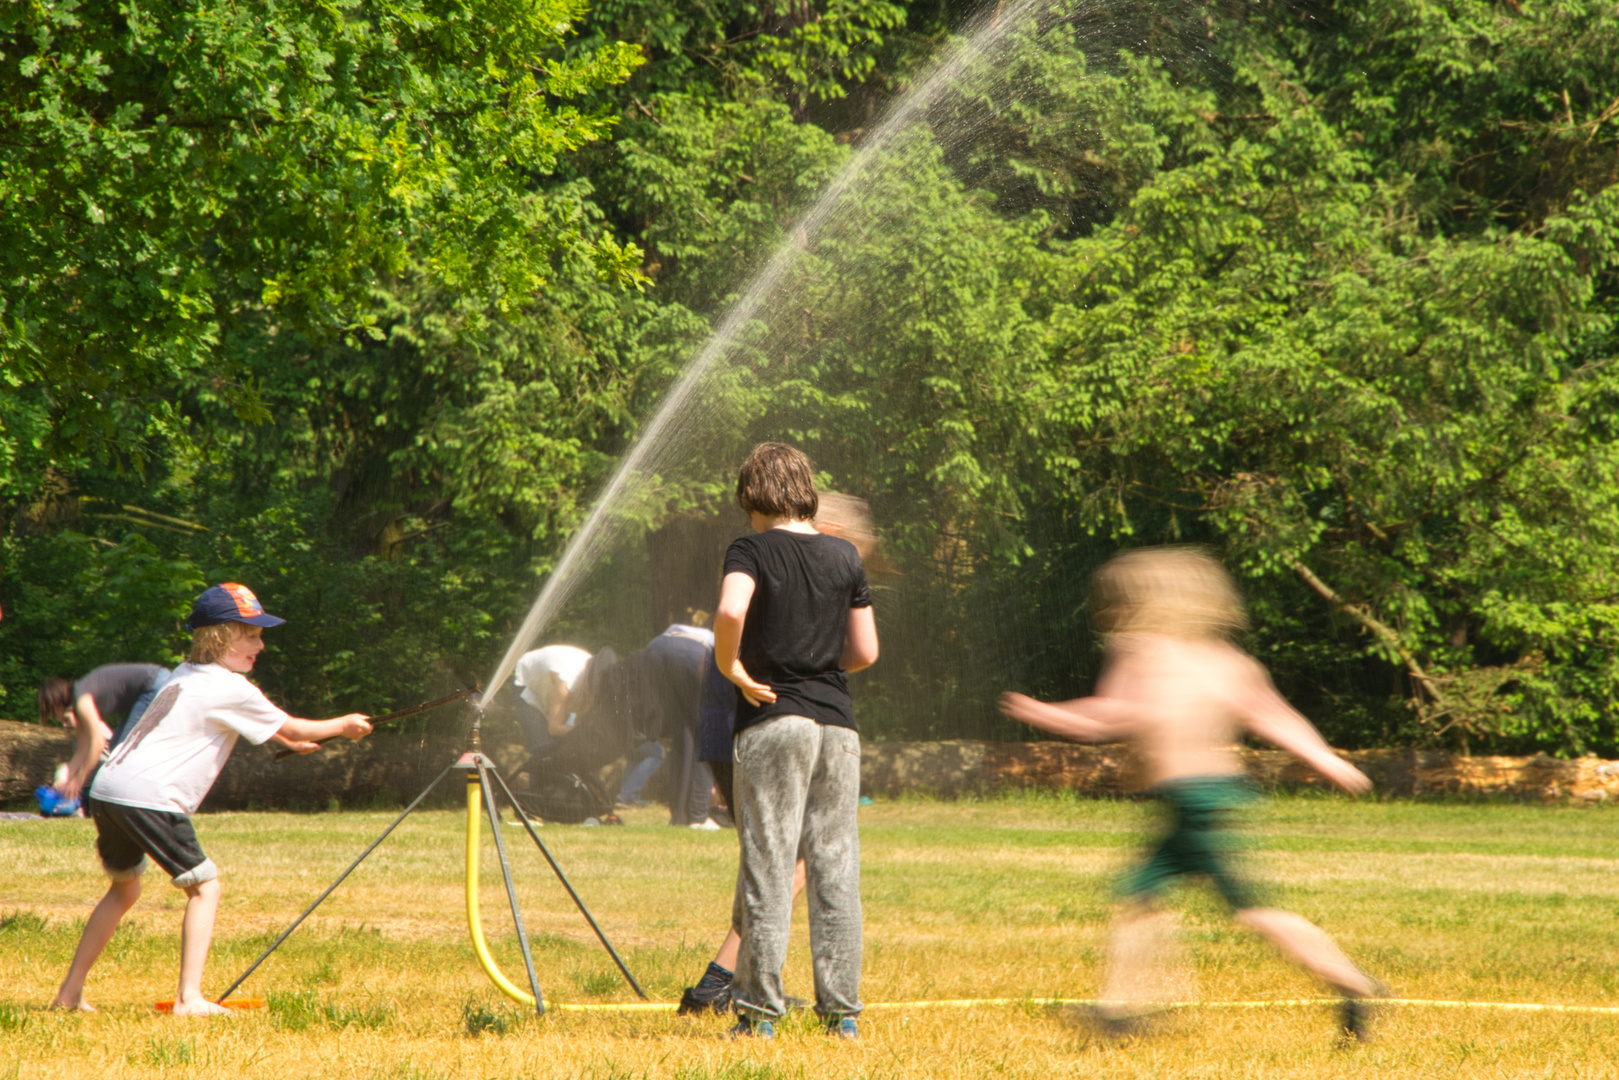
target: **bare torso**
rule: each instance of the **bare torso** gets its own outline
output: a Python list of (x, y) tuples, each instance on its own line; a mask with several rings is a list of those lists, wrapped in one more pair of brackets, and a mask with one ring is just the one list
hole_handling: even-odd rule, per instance
[(1245, 768), (1236, 746), (1242, 736), (1252, 734), (1300, 758), (1336, 786), (1353, 794), (1370, 790), (1370, 780), (1332, 751), (1311, 724), (1279, 695), (1262, 666), (1225, 640), (1210, 638), (1189, 639), (1159, 634), (1114, 634), (1109, 640), (1106, 664), (1093, 697), (1049, 704), (1011, 691), (1000, 696), (1000, 707), (1007, 715), (1058, 736), (1080, 742), (1131, 744), (1140, 759), (1142, 781), (1148, 786), (1187, 777), (1239, 775)]
[(1229, 644), (1211, 639), (1189, 640), (1154, 634), (1117, 635), (1110, 643), (1107, 664), (1097, 686), (1097, 696), (1119, 702), (1125, 708), (1119, 718), (1125, 739), (1139, 755), (1144, 781), (1148, 786), (1184, 777), (1240, 775), (1245, 769), (1236, 747), (1245, 727), (1234, 707), (1238, 689), (1253, 679), (1254, 662)]

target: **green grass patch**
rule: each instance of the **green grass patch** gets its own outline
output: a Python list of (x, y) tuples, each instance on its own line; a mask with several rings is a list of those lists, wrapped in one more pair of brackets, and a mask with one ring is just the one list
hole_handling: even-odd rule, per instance
[(475, 1037), (486, 1035), (505, 1036), (515, 1031), (532, 1015), (526, 1010), (520, 1011), (506, 1002), (491, 1002), (485, 999), (469, 997), (463, 1002), (461, 1011), (462, 1027), (468, 1036)]
[(275, 1026), (281, 1031), (300, 1032), (316, 1028), (339, 1030), (347, 1028), (378, 1029), (393, 1023), (396, 1013), (393, 1005), (387, 1002), (375, 1001), (362, 1005), (324, 999), (312, 991), (271, 992), (267, 998), (268, 1010)]

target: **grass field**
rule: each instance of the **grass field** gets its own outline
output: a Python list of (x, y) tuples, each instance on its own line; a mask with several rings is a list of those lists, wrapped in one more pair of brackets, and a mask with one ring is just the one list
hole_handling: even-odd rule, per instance
[[(966, 1011), (907, 1009), (867, 1013), (859, 1043), (838, 1043), (792, 1023), (773, 1044), (724, 1039), (725, 1021), (643, 1013), (523, 1015), (502, 1000), (475, 965), (464, 929), (461, 811), (414, 815), (243, 988), (272, 1007), (228, 1021), (182, 1021), (154, 1015), (149, 1003), (173, 994), (181, 897), (158, 873), (90, 980), (98, 1017), (43, 1012), (70, 958), (83, 918), (101, 891), (88, 822), (0, 822), (7, 872), (0, 888), (0, 1078), (173, 1076), (385, 1079), (558, 1077), (765, 1080), (794, 1077), (1614, 1076), (1619, 1073), (1619, 1017), (1391, 1007), (1370, 1045), (1338, 1048), (1326, 1006), (1247, 1011), (1203, 1009), (1176, 1014), (1156, 1039), (1104, 1042), (1035, 1004)], [(1249, 868), (1279, 902), (1316, 920), (1402, 997), (1619, 1005), (1619, 886), (1612, 839), (1619, 816), (1606, 810), (1359, 803), (1335, 799), (1275, 798), (1249, 813)], [(1004, 997), (1087, 997), (1097, 992), (1111, 878), (1153, 826), (1141, 805), (1028, 796), (981, 802), (884, 801), (862, 809), (867, 1002)], [(736, 861), (735, 834), (668, 829), (651, 810), (632, 813), (625, 829), (546, 828), (543, 835), (652, 997), (670, 1001), (698, 975), (725, 928)], [(385, 812), (220, 814), (199, 818), (198, 834), (225, 874), (225, 897), (205, 988), (216, 994), (392, 817)], [(543, 988), (551, 1001), (628, 1001), (630, 994), (521, 830), (507, 827)], [(1313, 998), (1320, 990), (1227, 921), (1205, 889), (1177, 895), (1189, 958), (1205, 1001)], [(509, 976), (522, 983), (521, 964), (485, 828), (484, 925)], [(787, 968), (788, 991), (810, 995), (807, 946), (800, 927)]]

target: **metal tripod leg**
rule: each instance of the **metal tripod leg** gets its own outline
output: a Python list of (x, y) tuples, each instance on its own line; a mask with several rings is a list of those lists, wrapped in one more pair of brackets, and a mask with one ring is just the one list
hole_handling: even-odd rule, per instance
[(304, 912), (295, 919), (249, 968), (215, 1000), (222, 1004), (290, 935), (394, 830), (456, 766), (452, 764), (440, 773)]
[[(523, 959), (538, 1015), (544, 1015), (545, 1008), (535, 969), (528, 938), (520, 911), (509, 860), (503, 838), (502, 825), (489, 777), (493, 770), (492, 762), (488, 767), (480, 754), (473, 757), (484, 802), (494, 836), (495, 844)], [(514, 802), (513, 806), (521, 817), (522, 811)]]
[[(534, 828), (504, 780), (495, 769), (489, 768), (488, 775), (492, 776), (512, 805), (524, 827), (547, 861), (557, 877), (633, 990), (642, 1001), (649, 1000), (599, 926)], [(486, 787), (486, 795), (491, 794)]]

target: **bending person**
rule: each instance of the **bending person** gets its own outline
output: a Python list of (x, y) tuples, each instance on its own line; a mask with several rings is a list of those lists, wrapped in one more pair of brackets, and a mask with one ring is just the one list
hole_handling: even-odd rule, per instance
[(573, 646), (551, 645), (524, 654), (515, 664), (514, 683), (517, 692), (514, 703), (527, 750), (532, 756), (573, 730), (578, 716), (569, 706), (572, 691), (592, 658), (591, 653)]
[(64, 800), (75, 800), (92, 782), (95, 772), (123, 733), (135, 724), (158, 690), (170, 680), (171, 672), (160, 664), (109, 664), (97, 667), (74, 683), (55, 676), (43, 681), (37, 694), (41, 723), (56, 719), (75, 733), (75, 750), (65, 777), (53, 787)]
[(1150, 794), (1163, 801), (1171, 816), (1171, 830), (1143, 864), (1120, 883), (1123, 904), (1113, 932), (1108, 976), (1098, 1016), (1110, 1031), (1126, 1026), (1142, 973), (1139, 958), (1158, 930), (1157, 897), (1176, 877), (1207, 874), (1242, 925), (1255, 931), (1340, 994), (1342, 1031), (1359, 1040), (1368, 1036), (1366, 999), (1384, 995), (1380, 984), (1360, 970), (1324, 932), (1300, 916), (1265, 905), (1227, 865), (1225, 827), (1232, 810), (1254, 796), (1235, 743), (1249, 733), (1294, 754), (1343, 791), (1356, 795), (1370, 790), (1369, 778), (1330, 749), (1311, 724), (1278, 694), (1263, 666), (1233, 645), (1227, 636), (1247, 625), (1240, 599), (1221, 566), (1209, 556), (1185, 548), (1135, 551), (1115, 558), (1096, 574), (1094, 620), (1107, 637), (1107, 656), (1094, 696), (1050, 705), (1013, 692), (1001, 695), (1001, 710), (1012, 718), (1074, 742), (1131, 742), (1147, 770)]
[[(608, 647), (595, 656), (581, 649), (563, 645), (548, 646), (524, 655), (517, 664), (517, 714), (532, 758), (522, 771), (572, 771), (599, 787), (599, 770), (627, 753), (631, 759), (624, 782), (635, 784), (634, 795), (663, 761), (661, 739), (671, 742), (669, 798), (672, 825), (719, 828), (708, 819), (712, 774), (696, 755), (698, 704), (703, 668), (713, 653), (711, 631), (675, 624), (620, 662)], [(630, 771), (649, 760), (653, 767), (632, 778)], [(608, 798), (599, 812), (609, 818), (613, 800)]]
[(638, 727), (652, 739), (667, 738), (670, 744), (667, 787), (671, 825), (715, 830), (720, 827), (708, 816), (714, 782), (712, 770), (698, 755), (698, 731), (705, 669), (713, 667), (713, 634), (711, 630), (675, 623), (625, 661), (635, 667), (639, 678)]

